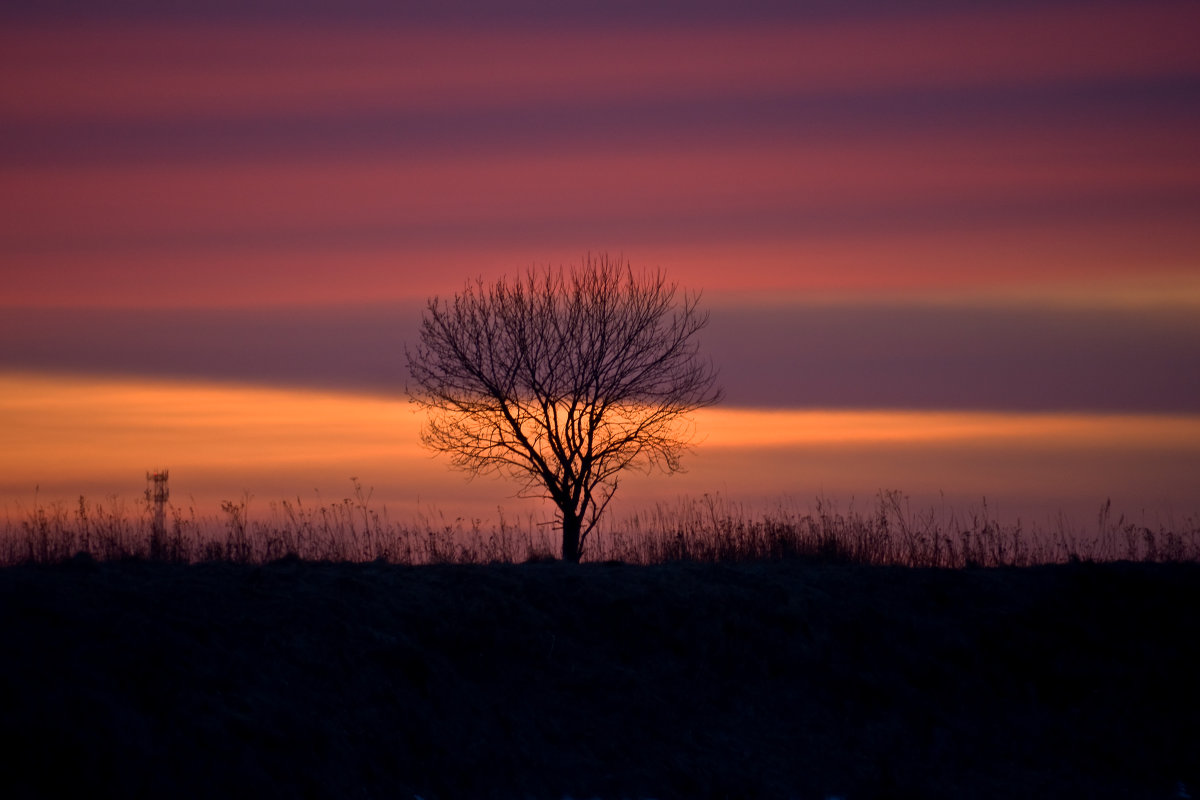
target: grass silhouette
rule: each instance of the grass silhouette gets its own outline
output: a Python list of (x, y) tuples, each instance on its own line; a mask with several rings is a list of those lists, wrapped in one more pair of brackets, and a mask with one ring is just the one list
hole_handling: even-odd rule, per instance
[(882, 492), (868, 512), (842, 511), (823, 501), (804, 513), (782, 507), (754, 515), (713, 495), (661, 506), (611, 525), (583, 565), (558, 563), (553, 532), (538, 526), (426, 518), (407, 524), (393, 523), (356, 482), (354, 496), (325, 506), (283, 501), (254, 517), (247, 498), (226, 502), (215, 520), (174, 508), (165, 530), (155, 531), (151, 510), (118, 503), (40, 506), (3, 529), (0, 574), (0, 700), (6, 796), (92, 795), (134, 797), (573, 797), (1173, 797), (1200, 783), (1200, 687), (1193, 674), (1200, 652), (1194, 621), (1200, 609), (1200, 525), (1151, 529), (1102, 509), (1091, 532), (1004, 527), (984, 512), (965, 518), (911, 510), (900, 493)]
[[(647, 564), (683, 561), (716, 563), (788, 559), (856, 564), (946, 568), (1020, 566), (1086, 561), (1200, 561), (1200, 517), (1153, 527), (1113, 514), (1110, 502), (1102, 506), (1091, 529), (1074, 528), (1062, 518), (1052, 530), (998, 522), (985, 506), (965, 517), (936, 509), (914, 510), (899, 491), (881, 491), (868, 511), (842, 510), (827, 499), (818, 499), (814, 509), (801, 511), (784, 506), (756, 513), (712, 495), (666, 504), (611, 522), (590, 541), (584, 560)], [(132, 509), (115, 499), (106, 506), (80, 498), (73, 509), (60, 504), (39, 505), (19, 519), (5, 518), (0, 529), (0, 564), (60, 562), (82, 553), (100, 560), (135, 558), (192, 563), (215, 561), (260, 564), (287, 557), (310, 561), (381, 561), (404, 565), (517, 563), (553, 559), (559, 548), (550, 531), (530, 519), (514, 525), (502, 516), (496, 525), (434, 513), (398, 523), (370, 504), (370, 494), (355, 480), (353, 496), (334, 503), (306, 504), (298, 499), (271, 503), (266, 514), (252, 516), (248, 497), (222, 503), (222, 517), (199, 517), (194, 508), (171, 508), (169, 523), (156, 532), (149, 506)]]

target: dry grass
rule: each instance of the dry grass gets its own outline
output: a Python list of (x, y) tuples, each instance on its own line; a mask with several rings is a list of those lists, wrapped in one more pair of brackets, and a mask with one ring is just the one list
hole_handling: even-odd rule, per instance
[(307, 504), (298, 498), (271, 503), (265, 515), (252, 516), (249, 496), (221, 503), (221, 517), (200, 517), (194, 508), (171, 507), (163, 531), (154, 530), (152, 510), (146, 506), (132, 509), (114, 497), (107, 506), (80, 498), (73, 509), (61, 504), (38, 505), (22, 517), (6, 519), (0, 529), (0, 564), (61, 562), (83, 552), (101, 561), (134, 558), (186, 563), (221, 561), (237, 563), (265, 563), (290, 557), (310, 561), (386, 562), (411, 565), (441, 563), (494, 563), (553, 558), (550, 533), (531, 524), (519, 530), (501, 518), (499, 525), (486, 530), (478, 520), (448, 520), (442, 515), (419, 516), (406, 524), (389, 520), (386, 509), (372, 508), (369, 494), (356, 482), (354, 497), (327, 504)]
[(814, 510), (798, 510), (784, 506), (755, 515), (713, 496), (656, 508), (611, 530), (600, 543), (596, 557), (638, 563), (681, 561), (713, 562), (797, 558), (854, 564), (952, 568), (969, 567), (1026, 566), (1084, 561), (1200, 561), (1200, 519), (1189, 517), (1181, 524), (1151, 528), (1113, 514), (1110, 502), (1101, 507), (1094, 529), (1077, 529), (1061, 516), (1053, 530), (1002, 523), (990, 515), (986, 505), (962, 519), (949, 510), (913, 509), (904, 495), (897, 491), (880, 492), (869, 511), (840, 510), (830, 501), (819, 499)]
[[(960, 519), (953, 511), (913, 508), (899, 491), (880, 492), (868, 510), (842, 509), (822, 498), (810, 510), (783, 506), (756, 513), (712, 495), (681, 501), (612, 521), (587, 542), (584, 560), (650, 564), (678, 561), (725, 562), (795, 559), (857, 564), (955, 568), (1038, 565), (1082, 561), (1200, 561), (1200, 518), (1150, 527), (1113, 514), (1110, 503), (1101, 508), (1093, 528), (1075, 528), (1062, 518), (1052, 530), (1001, 523), (985, 507)], [(449, 519), (439, 512), (398, 523), (370, 504), (370, 493), (355, 482), (354, 496), (329, 504), (307, 504), (299, 499), (270, 503), (266, 514), (252, 515), (248, 497), (223, 503), (220, 517), (198, 517), (195, 508), (172, 508), (163, 530), (155, 530), (149, 506), (131, 507), (113, 497), (106, 506), (80, 497), (74, 509), (61, 504), (42, 505), (0, 526), (0, 564), (61, 562), (83, 552), (101, 560), (136, 558), (187, 563), (214, 561), (265, 563), (288, 557), (314, 561), (384, 562), (411, 565), (438, 563), (482, 564), (550, 560), (557, 553), (557, 531), (530, 518), (516, 525), (504, 519), (488, 527), (477, 519)]]

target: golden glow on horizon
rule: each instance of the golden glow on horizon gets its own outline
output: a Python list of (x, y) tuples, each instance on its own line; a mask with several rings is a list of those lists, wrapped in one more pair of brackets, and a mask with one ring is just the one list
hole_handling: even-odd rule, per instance
[(413, 417), (404, 401), (317, 392), (158, 381), (7, 375), (0, 377), (0, 416), (4, 418), (7, 470), (39, 466), (79, 464), (94, 468), (107, 460), (160, 462), (180, 458), (203, 465), (252, 464), (262, 467), (311, 459), (355, 460), (414, 455), (418, 444), (404, 438)]
[[(178, 382), (33, 375), (0, 373), (0, 509), (28, 508), (37, 485), (40, 501), (70, 501), (82, 494), (95, 501), (112, 494), (137, 499), (146, 469), (171, 468), (174, 498), (184, 506), (188, 497), (205, 513), (212, 513), (221, 499), (238, 498), (247, 490), (264, 503), (301, 496), (347, 494), (351, 475), (377, 490), (374, 499), (395, 511), (425, 511), (427, 505), (452, 509), (456, 515), (489, 514), (500, 505), (522, 514), (539, 506), (513, 497), (517, 487), (510, 480), (471, 480), (422, 450), (419, 441), (420, 416), (401, 398)], [(629, 475), (618, 496), (626, 508), (709, 492), (756, 501), (824, 493), (869, 496), (882, 488), (901, 488), (929, 498), (943, 491), (957, 498), (1014, 497), (1068, 505), (1102, 503), (1107, 493), (1143, 497), (1194, 514), (1200, 491), (1188, 477), (1200, 463), (1200, 416), (1049, 414), (902, 411), (764, 410), (716, 408), (695, 415), (699, 439), (682, 475)]]
[(785, 447), (798, 445), (920, 443), (1025, 442), (1040, 445), (1068, 444), (1075, 446), (1165, 446), (1184, 440), (1200, 444), (1200, 418), (1186, 416), (1061, 413), (1018, 413), (888, 410), (784, 410), (707, 409), (696, 416), (704, 447)]

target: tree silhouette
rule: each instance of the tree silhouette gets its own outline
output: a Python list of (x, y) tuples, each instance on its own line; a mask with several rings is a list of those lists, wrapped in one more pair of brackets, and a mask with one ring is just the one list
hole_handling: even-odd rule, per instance
[(707, 323), (709, 316), (698, 309), (699, 295), (681, 291), (660, 272), (635, 274), (627, 262), (600, 254), (570, 268), (531, 269), (515, 279), (486, 284), (479, 278), (449, 300), (431, 298), (422, 317), (419, 345), (405, 352), (413, 382), (409, 398), (429, 412), (421, 439), (426, 446), (450, 456), (452, 466), (478, 474), (501, 471), (523, 482), (519, 496), (546, 496), (556, 505), (561, 519), (563, 560), (579, 561), (588, 536), (617, 489), (619, 474), (627, 468), (681, 470), (680, 459), (693, 437), (690, 413), (720, 401), (713, 364), (699, 356), (696, 335)]

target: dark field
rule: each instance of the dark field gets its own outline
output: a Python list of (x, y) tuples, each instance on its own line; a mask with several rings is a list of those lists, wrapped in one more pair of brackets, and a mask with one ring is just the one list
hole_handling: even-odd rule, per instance
[(1075, 564), (996, 569), (924, 569), (785, 561), (733, 564), (436, 565), (336, 564), (287, 560), (264, 565), (98, 562), (84, 556), (61, 564), (0, 568), (0, 758), (4, 796), (218, 797), (627, 798), (743, 797), (804, 798), (1176, 797), (1200, 787), (1200, 564)]

